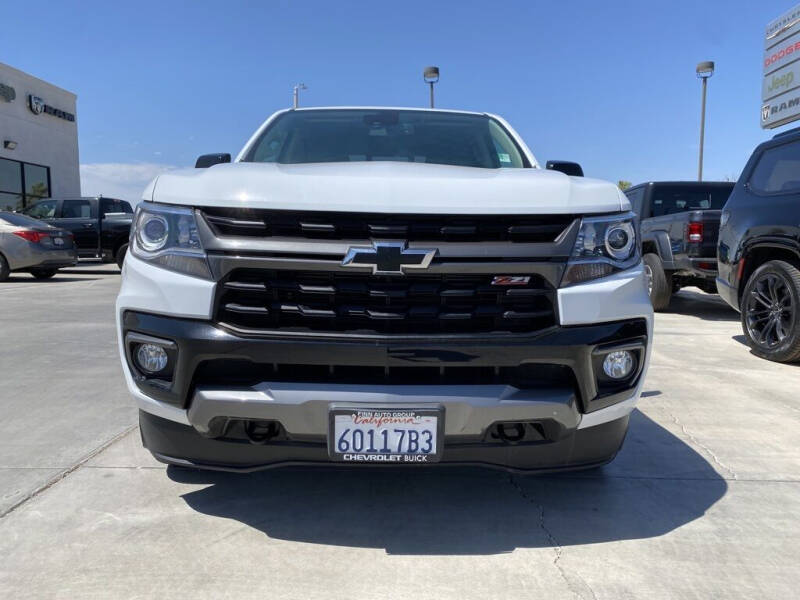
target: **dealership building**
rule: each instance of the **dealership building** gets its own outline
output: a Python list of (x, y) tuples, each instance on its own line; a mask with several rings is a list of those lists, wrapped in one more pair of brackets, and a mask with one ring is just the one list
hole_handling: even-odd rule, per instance
[(0, 62), (0, 210), (19, 210), (42, 198), (51, 197), (80, 196), (80, 184), (76, 105), (76, 95), (4, 64)]

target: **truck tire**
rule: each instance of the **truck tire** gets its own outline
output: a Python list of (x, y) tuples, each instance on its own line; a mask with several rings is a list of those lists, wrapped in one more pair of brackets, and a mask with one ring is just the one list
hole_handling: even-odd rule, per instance
[(57, 273), (58, 269), (32, 269), (30, 272), (34, 278), (42, 280), (51, 278)]
[(119, 268), (122, 269), (124, 261), (128, 249), (128, 245), (127, 243), (120, 246), (117, 250), (115, 257), (116, 262)]
[(791, 264), (781, 260), (774, 260), (761, 265), (750, 277), (746, 283), (740, 304), (743, 331), (748, 344), (755, 355), (776, 362), (794, 362), (800, 360), (800, 270)]
[(668, 308), (672, 293), (672, 276), (666, 274), (663, 268), (663, 264), (659, 256), (653, 253), (647, 253), (643, 255), (644, 269), (648, 284), (648, 291), (654, 311), (662, 311)]
[(1, 253), (0, 255), (0, 282), (7, 280), (10, 274), (10, 269), (8, 263), (5, 258)]

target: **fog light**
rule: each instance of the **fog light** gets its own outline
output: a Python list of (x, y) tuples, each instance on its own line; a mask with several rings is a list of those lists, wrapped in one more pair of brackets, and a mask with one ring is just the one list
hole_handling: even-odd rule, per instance
[(619, 380), (627, 377), (632, 373), (635, 364), (635, 360), (632, 354), (625, 350), (621, 350), (608, 353), (603, 362), (603, 370), (608, 377)]
[(166, 368), (168, 361), (168, 356), (164, 348), (160, 346), (152, 344), (140, 344), (136, 351), (136, 361), (139, 367), (146, 372), (152, 374), (160, 372)]

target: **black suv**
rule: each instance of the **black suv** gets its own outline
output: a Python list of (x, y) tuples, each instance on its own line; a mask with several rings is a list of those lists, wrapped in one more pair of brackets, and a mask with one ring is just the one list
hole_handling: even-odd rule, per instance
[(800, 361), (800, 127), (780, 134), (756, 147), (723, 211), (718, 249), (719, 269), (717, 284), (720, 295), (742, 314), (742, 325), (747, 342), (757, 356), (780, 362)]
[(716, 251), (721, 210), (735, 185), (731, 182), (649, 182), (632, 187), (625, 192), (640, 222), (644, 267), (648, 282), (648, 291), (655, 311), (667, 309), (673, 293), (686, 286), (696, 286), (710, 293), (716, 293), (715, 281), (717, 274)]

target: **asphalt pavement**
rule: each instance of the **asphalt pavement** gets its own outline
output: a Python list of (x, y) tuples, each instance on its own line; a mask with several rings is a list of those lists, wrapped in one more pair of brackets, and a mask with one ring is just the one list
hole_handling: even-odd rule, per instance
[(743, 343), (738, 316), (717, 297), (691, 289), (678, 293), (669, 312), (657, 315), (654, 353), (644, 393), (621, 454), (600, 471), (528, 478), (484, 469), (284, 469), (245, 475), (180, 471), (158, 464), (139, 444), (135, 409), (125, 389), (116, 348), (112, 308), (120, 277), (114, 265), (80, 266), (45, 282), (17, 274), (0, 289), (0, 598), (350, 598), (611, 598), (794, 598), (800, 566), (800, 365), (779, 365), (755, 358)]

